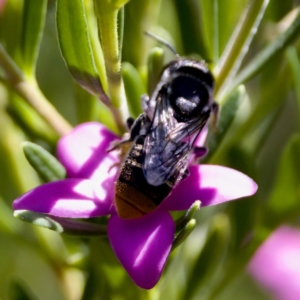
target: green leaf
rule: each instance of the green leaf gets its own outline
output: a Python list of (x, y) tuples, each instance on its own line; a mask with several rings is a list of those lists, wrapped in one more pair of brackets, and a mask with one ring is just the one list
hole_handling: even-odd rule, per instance
[(151, 96), (154, 90), (160, 79), (161, 74), (164, 64), (164, 50), (158, 47), (154, 47), (149, 54), (148, 59), (148, 95), (150, 95)]
[(30, 138), (44, 140), (48, 142), (53, 145), (57, 142), (58, 136), (55, 132), (41, 117), (32, 107), (19, 96), (17, 95), (10, 98), (10, 106), (9, 111), (10, 115), (19, 126)]
[(8, 1), (1, 1), (2, 7), (0, 14), (0, 40), (3, 45), (12, 58), (19, 64), (21, 60), (20, 48), (20, 44), (22, 28), (23, 0), (10, 0)]
[(57, 13), (56, 18), (58, 34), (58, 38), (62, 54), (71, 74), (80, 85), (91, 93), (95, 95), (108, 105), (109, 101), (103, 90), (98, 71), (96, 67), (91, 44), (85, 10), (82, 0), (76, 0), (72, 1), (64, 0), (57, 0)]
[(193, 294), (200, 286), (204, 289), (208, 288), (211, 281), (211, 277), (215, 275), (224, 257), (228, 244), (230, 233), (230, 224), (228, 218), (225, 214), (219, 214), (214, 217), (211, 222), (209, 231), (206, 242), (196, 261), (193, 265), (192, 270), (187, 280), (188, 285), (186, 289), (186, 293), (182, 299), (191, 299)]
[(124, 83), (127, 100), (131, 114), (132, 116), (136, 118), (141, 112), (141, 95), (146, 93), (146, 88), (145, 90), (144, 84), (140, 75), (134, 66), (129, 63), (126, 62), (122, 64), (122, 75)]
[(23, 150), (25, 155), (27, 159), (31, 165), (41, 176), (46, 182), (53, 181), (64, 179), (66, 176), (66, 170), (56, 158), (42, 147), (33, 143), (29, 142), (23, 142)]
[(300, 61), (298, 56), (296, 47), (294, 46), (292, 46), (288, 48), (286, 52), (286, 56), (287, 56), (290, 68), (292, 72), (293, 79), (296, 96), (296, 98), (298, 102), (298, 108), (300, 113)]
[(190, 234), (191, 234), (194, 229), (196, 225), (196, 221), (195, 219), (191, 219), (179, 233), (175, 238), (172, 245), (172, 250), (173, 250), (185, 241)]
[(43, 214), (30, 211), (26, 210), (17, 210), (15, 211), (14, 212), (14, 217), (16, 217), (22, 220), (36, 225), (45, 228), (61, 233), (64, 231), (62, 226), (60, 224), (49, 217)]
[(215, 68), (214, 72), (216, 75), (216, 92), (219, 92), (221, 88), (227, 89), (226, 85), (229, 81), (230, 84), (233, 77), (234, 77), (243, 59), (248, 51), (250, 43), (251, 43), (254, 36), (267, 7), (270, 0), (252, 0), (246, 8), (245, 11), (235, 29), (219, 61)]
[(70, 219), (53, 216), (48, 216), (44, 214), (39, 213), (27, 210), (18, 210), (14, 211), (14, 217), (15, 217), (32, 224), (55, 231), (59, 233), (63, 233), (74, 236), (98, 236), (107, 234), (107, 230), (106, 226), (102, 225), (95, 224), (74, 219)]
[(21, 50), (23, 59), (24, 69), (25, 73), (30, 77), (34, 76), (35, 66), (38, 53), (43, 30), (45, 21), (46, 11), (47, 5), (46, 7), (47, 1), (45, 0), (41, 0), (37, 1), (33, 0), (24, 0), (23, 17), (23, 22), (21, 42)]
[(151, 30), (157, 23), (158, 13), (160, 9), (161, 0), (130, 0), (128, 4), (124, 7), (125, 9), (125, 21), (124, 34), (123, 57), (124, 61), (130, 62), (132, 64), (139, 70), (144, 67), (147, 61), (148, 51), (152, 42), (149, 38), (145, 37), (144, 32)]
[(214, 64), (218, 60), (219, 54), (219, 49), (218, 22), (219, 18), (218, 13), (218, 0), (201, 0), (201, 20), (203, 31), (203, 38), (207, 47), (207, 50), (213, 60)]
[(192, 219), (197, 211), (200, 210), (201, 202), (202, 201), (198, 200), (196, 201), (195, 201), (182, 217), (180, 219), (176, 220), (176, 226), (177, 230), (182, 230), (191, 219), (192, 221)]
[[(300, 135), (295, 133), (289, 141), (285, 148), (279, 164), (278, 173), (273, 190), (267, 205), (269, 209), (267, 216), (269, 222), (279, 224), (287, 219), (291, 219), (299, 215), (300, 209), (300, 192), (299, 194), (300, 185)], [(268, 213), (271, 211), (273, 213)]]
[(122, 61), (122, 51), (123, 47), (124, 31), (124, 24), (125, 14), (124, 7), (123, 7), (119, 10), (118, 15), (118, 39), (119, 49), (120, 57), (120, 61)]
[[(181, 32), (181, 36), (185, 53), (189, 54), (192, 53), (198, 53), (207, 61), (212, 61), (212, 55), (213, 54), (209, 53), (208, 47), (205, 42), (203, 31), (203, 27), (201, 25), (201, 18), (200, 1), (189, 0), (185, 1), (179, 0), (174, 1), (178, 16), (179, 20)], [(191, 40), (191, 36), (193, 37)]]
[(231, 85), (231, 89), (233, 89), (242, 83), (244, 83), (256, 75), (265, 65), (265, 64), (274, 59), (275, 56), (281, 52), (290, 44), (297, 38), (300, 32), (300, 12), (291, 25), (287, 29), (284, 33), (283, 33), (273, 42), (267, 46), (256, 55), (243, 69), (240, 73), (239, 72)]
[(205, 159), (205, 160), (209, 160), (213, 155), (215, 151), (222, 141), (226, 134), (235, 117), (236, 113), (242, 102), (245, 98), (246, 94), (244, 86), (240, 85), (236, 90), (231, 93), (227, 99), (224, 100), (225, 104), (220, 107), (220, 112), (218, 117), (218, 121), (217, 128), (214, 132), (211, 131), (208, 138), (208, 144), (209, 152)]

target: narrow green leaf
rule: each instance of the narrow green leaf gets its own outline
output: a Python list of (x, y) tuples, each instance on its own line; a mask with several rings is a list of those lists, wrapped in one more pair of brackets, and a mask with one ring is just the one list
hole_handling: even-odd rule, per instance
[(218, 59), (219, 55), (218, 50), (219, 52), (219, 47), (218, 43), (219, 39), (218, 34), (218, 22), (219, 18), (218, 13), (218, 0), (202, 0), (200, 1), (201, 5), (201, 21), (203, 30), (203, 38), (207, 47), (209, 53), (215, 63)]
[(56, 132), (49, 126), (33, 108), (20, 97), (17, 95), (13, 96), (15, 97), (11, 97), (10, 101), (9, 114), (19, 126), (28, 136), (47, 141), (51, 144), (55, 144), (57, 142), (58, 136)]
[(192, 221), (192, 219), (197, 211), (200, 210), (201, 202), (202, 201), (196, 200), (189, 209), (181, 218), (176, 221), (176, 226), (177, 230), (182, 230), (191, 219)]
[(298, 100), (299, 115), (300, 117), (300, 61), (298, 55), (297, 50), (295, 46), (292, 46), (288, 48), (286, 53), (291, 71), (292, 71), (294, 86), (296, 94), (297, 102)]
[(257, 54), (243, 69), (236, 77), (231, 85), (231, 89), (235, 88), (242, 83), (244, 83), (256, 75), (264, 66), (267, 63), (271, 60), (278, 54), (281, 52), (291, 43), (299, 36), (300, 30), (300, 13), (299, 13), (292, 24), (288, 27), (286, 31), (279, 36), (275, 41), (259, 52)]
[(235, 91), (233, 91), (227, 99), (224, 100), (225, 104), (220, 107), (220, 112), (218, 118), (218, 122), (216, 131), (211, 131), (208, 138), (208, 144), (209, 152), (205, 159), (205, 160), (209, 160), (213, 155), (215, 151), (219, 145), (222, 141), (226, 134), (226, 133), (233, 121), (237, 111), (240, 106), (246, 95), (244, 86), (240, 85)]
[[(178, 16), (180, 24), (181, 34), (184, 50), (186, 54), (198, 53), (207, 61), (212, 61), (212, 53), (210, 53), (204, 37), (203, 31), (205, 30), (201, 25), (202, 21), (201, 19), (202, 17), (200, 7), (200, 1), (189, 0), (185, 1), (179, 0), (174, 1)], [(191, 36), (193, 37), (191, 40)]]
[(77, 220), (73, 219), (62, 218), (54, 216), (48, 216), (44, 214), (39, 213), (27, 210), (15, 210), (14, 213), (14, 217), (18, 218), (29, 223), (61, 233), (76, 236), (98, 236), (107, 234), (107, 228), (106, 226)]
[(225, 253), (228, 246), (228, 241), (230, 233), (230, 224), (228, 218), (225, 214), (219, 214), (214, 217), (211, 222), (211, 225), (206, 242), (202, 250), (199, 255), (197, 260), (194, 264), (191, 272), (187, 281), (188, 285), (186, 289), (186, 293), (182, 299), (191, 299), (194, 293), (200, 286), (206, 290), (212, 277), (216, 273)]
[(31, 165), (41, 176), (46, 182), (53, 181), (64, 179), (66, 176), (66, 170), (56, 158), (42, 147), (33, 143), (29, 142), (23, 142), (23, 150), (25, 155), (27, 159)]
[[(300, 197), (299, 193), (300, 181), (300, 154), (300, 134), (295, 134), (288, 143), (285, 148), (279, 164), (278, 173), (270, 199), (268, 203), (268, 208), (269, 208), (267, 217), (269, 222), (278, 224), (283, 221), (295, 217), (299, 214), (300, 208)], [(271, 211), (273, 213), (268, 213)]]
[(175, 238), (172, 245), (172, 250), (173, 250), (185, 241), (190, 234), (191, 234), (194, 229), (196, 225), (196, 221), (195, 219), (191, 219), (186, 225), (179, 233)]
[(33, 0), (24, 0), (23, 15), (22, 39), (21, 42), (21, 50), (23, 58), (24, 70), (26, 74), (30, 77), (34, 76), (35, 66), (38, 53), (43, 30), (45, 21), (47, 0), (41, 0), (37, 1)]
[(146, 88), (145, 90), (144, 84), (140, 75), (134, 66), (129, 63), (126, 62), (122, 64), (122, 75), (124, 83), (127, 100), (129, 107), (131, 115), (136, 118), (141, 112), (141, 95), (146, 93)]
[(3, 45), (7, 51), (17, 64), (21, 63), (20, 44), (22, 28), (23, 1), (19, 0), (0, 1), (3, 7), (0, 13), (0, 40)]
[(45, 228), (61, 233), (64, 231), (62, 226), (60, 224), (49, 217), (43, 214), (30, 211), (26, 210), (17, 210), (15, 211), (14, 212), (14, 217), (16, 217), (22, 220), (36, 225)]
[(81, 86), (101, 99), (104, 103), (108, 104), (109, 101), (103, 90), (99, 75), (96, 67), (91, 44), (85, 10), (84, 9), (83, 0), (77, 0), (71, 1), (65, 0), (57, 0), (57, 13), (56, 18), (58, 34), (58, 38), (62, 54), (69, 69), (72, 75)]
[(130, 0), (128, 4), (124, 7), (125, 9), (125, 18), (124, 37), (123, 56), (123, 60), (129, 62), (134, 65), (138, 69), (144, 67), (147, 61), (148, 51), (150, 47), (152, 41), (146, 37), (143, 32), (151, 30), (157, 23), (158, 14), (160, 7), (161, 0)]
[(219, 92), (222, 87), (227, 83), (231, 83), (231, 80), (235, 75), (241, 63), (249, 48), (249, 46), (255, 34), (269, 2), (269, 0), (252, 0), (245, 10), (241, 17), (240, 21), (232, 35), (218, 63), (215, 68), (214, 72), (216, 75), (216, 92)]
[(119, 10), (118, 15), (118, 31), (119, 45), (120, 61), (122, 61), (122, 50), (123, 46), (124, 32), (124, 26), (125, 14), (124, 7), (123, 7)]
[[(233, 134), (233, 138), (228, 141), (228, 145), (233, 144), (240, 144), (248, 139), (249, 135), (262, 125), (267, 119), (272, 118), (272, 115), (276, 114), (278, 110), (283, 105), (287, 98), (287, 94), (289, 93), (290, 83), (289, 77), (290, 73), (288, 69), (286, 64), (278, 64), (278, 58), (273, 61), (271, 67), (269, 64), (264, 69), (262, 73), (262, 80), (263, 84), (260, 90), (260, 97), (247, 119), (244, 119)], [(280, 89), (273, 87), (277, 87), (280, 86)], [(261, 129), (259, 133), (262, 133)], [(256, 140), (259, 141), (259, 138)], [(272, 78), (272, 80), (268, 79)]]
[(149, 54), (148, 61), (148, 95), (152, 96), (151, 95), (155, 89), (156, 86), (160, 79), (161, 74), (164, 64), (164, 50), (158, 47), (154, 47)]
[(105, 64), (102, 47), (101, 48), (101, 44), (99, 41), (99, 33), (97, 21), (97, 17), (95, 13), (95, 9), (93, 1), (84, 1), (84, 5), (88, 27), (90, 40), (96, 67), (98, 71), (100, 79), (104, 91), (107, 95), (108, 90), (108, 86), (106, 72)]

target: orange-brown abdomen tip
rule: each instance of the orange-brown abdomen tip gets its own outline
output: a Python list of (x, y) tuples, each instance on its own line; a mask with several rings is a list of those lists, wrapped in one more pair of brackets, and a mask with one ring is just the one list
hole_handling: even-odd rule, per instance
[(115, 203), (117, 211), (118, 214), (120, 218), (125, 219), (130, 219), (142, 217), (144, 214), (143, 212), (138, 209), (138, 208), (127, 201), (123, 198), (118, 195), (116, 195), (115, 199)]

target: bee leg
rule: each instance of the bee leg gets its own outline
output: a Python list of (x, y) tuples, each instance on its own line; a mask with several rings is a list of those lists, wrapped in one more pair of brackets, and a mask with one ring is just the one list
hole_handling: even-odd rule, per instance
[(126, 123), (128, 129), (130, 130), (133, 124), (134, 124), (134, 120), (135, 121), (133, 117), (128, 117), (126, 121), (127, 125)]
[(144, 113), (143, 113), (138, 116), (138, 117), (134, 122), (131, 127), (130, 136), (129, 138), (131, 142), (132, 141), (135, 140), (138, 136), (146, 134), (150, 127), (151, 123), (151, 122), (148, 116)]
[(133, 118), (129, 118), (127, 119), (127, 123), (130, 129), (130, 133), (125, 133), (121, 141), (116, 141), (112, 142), (110, 146), (107, 150), (107, 152), (110, 152), (117, 149), (121, 148), (127, 144), (131, 144), (137, 137), (143, 134), (146, 134), (146, 132), (150, 127), (151, 123), (147, 115), (143, 113), (144, 114), (140, 114), (138, 118), (134, 121), (134, 119)]

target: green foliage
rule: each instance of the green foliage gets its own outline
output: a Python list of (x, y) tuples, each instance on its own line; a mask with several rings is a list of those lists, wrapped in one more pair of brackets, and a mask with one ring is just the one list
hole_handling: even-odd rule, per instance
[(38, 52), (43, 31), (45, 19), (46, 12), (46, 8), (47, 0), (42, 0), (37, 2), (32, 0), (24, 0), (23, 15), (22, 37), (21, 40), (21, 50), (23, 58), (24, 70), (27, 75), (32, 77), (35, 70), (35, 66)]
[(93, 50), (92, 49), (84, 5), (82, 0), (71, 1), (59, 0), (57, 3), (57, 21), (58, 37), (62, 54), (72, 75), (77, 81), (81, 85), (90, 92), (101, 98), (101, 96), (105, 98), (103, 88), (95, 62)]
[(277, 223), (285, 221), (291, 219), (296, 218), (300, 209), (300, 197), (299, 193), (300, 179), (299, 161), (300, 141), (300, 134), (296, 134), (291, 137), (285, 148), (280, 161), (278, 169), (277, 177), (275, 181), (273, 190), (269, 200), (267, 204), (268, 208), (273, 215), (270, 216), (273, 218), (267, 218), (268, 221)]
[[(167, 299), (266, 299), (266, 294), (253, 284), (245, 272), (245, 267), (258, 246), (274, 228), (284, 223), (290, 223), (299, 228), (300, 199), (299, 194), (300, 120), (300, 81), (299, 44), (300, 24), (299, 1), (235, 0), (203, 0), (197, 1), (161, 0), (58, 0), (54, 1), (8, 0), (0, 2), (0, 240), (1, 247), (0, 268), (0, 299), (7, 299)], [(159, 80), (163, 67), (175, 57), (169, 50), (144, 34), (145, 30), (152, 32), (171, 42), (181, 56), (206, 60), (216, 79), (215, 101), (221, 105), (216, 125), (210, 121), (210, 131), (207, 141), (209, 152), (203, 162), (232, 167), (249, 175), (258, 183), (259, 189), (255, 197), (224, 205), (202, 209), (196, 213), (197, 205), (177, 222), (178, 235), (174, 242), (174, 249), (162, 279), (152, 291), (145, 291), (136, 287), (115, 257), (105, 236), (107, 219), (103, 218), (89, 221), (62, 219), (26, 211), (16, 211), (14, 219), (10, 203), (23, 193), (40, 184), (40, 176), (45, 182), (65, 178), (66, 172), (54, 156), (54, 150), (58, 137), (68, 133), (72, 128), (66, 119), (74, 124), (97, 120), (121, 135), (126, 129), (126, 120), (129, 115), (135, 117), (142, 111), (140, 97), (147, 92), (150, 97)], [(103, 236), (93, 240), (88, 236)], [(20, 218), (32, 224), (21, 223)]]
[(23, 142), (23, 150), (26, 157), (29, 162), (32, 166), (46, 182), (50, 181), (54, 181), (66, 178), (66, 171), (59, 161), (47, 151), (38, 145), (28, 142)]
[(122, 66), (122, 77), (123, 77), (126, 94), (126, 96), (128, 100), (129, 109), (131, 113), (131, 114), (135, 119), (141, 112), (141, 95), (145, 94), (146, 92), (144, 84), (141, 77), (139, 73), (135, 68), (134, 66), (127, 62), (124, 62)]

